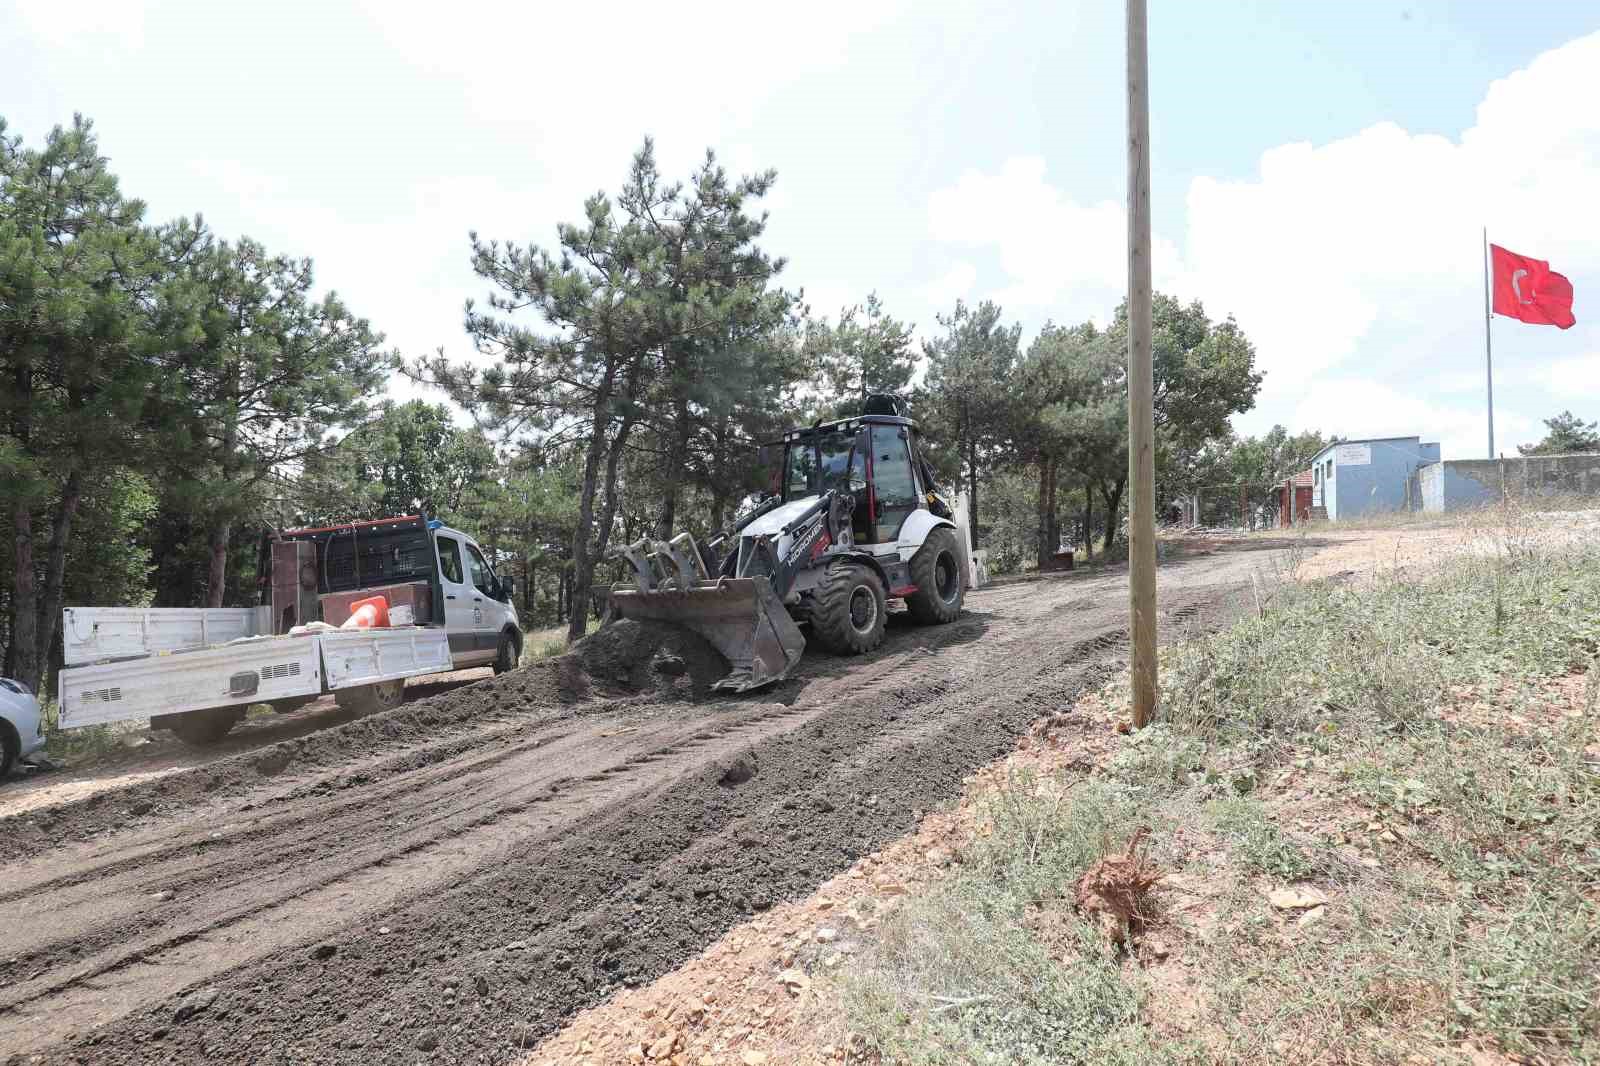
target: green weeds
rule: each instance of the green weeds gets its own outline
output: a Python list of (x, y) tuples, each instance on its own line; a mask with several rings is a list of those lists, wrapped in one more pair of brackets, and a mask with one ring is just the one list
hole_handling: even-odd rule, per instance
[[(1467, 1061), (1469, 1044), (1489, 1044), (1538, 1062), (1600, 1062), (1600, 549), (1585, 542), (1550, 548), (1505, 526), (1489, 555), (1465, 556), (1421, 581), (1400, 575), (1342, 586), (1290, 583), (1237, 626), (1165, 653), (1161, 717), (1152, 727), (1124, 739), (1092, 775), (1009, 782), (990, 796), (981, 833), (951, 879), (894, 911), (843, 988), (848, 1024), (885, 1063), (1140, 1061)], [(1093, 860), (1123, 845), (1137, 825), (1151, 826), (1155, 859), (1203, 897), (1204, 924), (1163, 903), (1158, 936), (1177, 945), (1203, 1020), (1193, 1035), (1164, 1025), (1161, 988), (1071, 910), (1072, 885)], [(1284, 884), (1319, 888), (1329, 901), (1315, 916), (1270, 904), (1269, 890)]]

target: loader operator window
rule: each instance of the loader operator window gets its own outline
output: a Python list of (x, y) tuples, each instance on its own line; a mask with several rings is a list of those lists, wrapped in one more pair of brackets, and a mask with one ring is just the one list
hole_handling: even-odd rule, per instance
[(850, 480), (864, 485), (864, 459), (858, 452), (847, 476), (846, 465), (850, 460), (855, 435), (840, 431), (824, 431), (790, 443), (787, 450), (785, 500), (791, 501), (817, 495), (832, 489), (851, 490)]
[(876, 499), (876, 543), (895, 541), (907, 516), (919, 507), (920, 499), (906, 440), (900, 427), (885, 425), (874, 425), (871, 430), (874, 488)]

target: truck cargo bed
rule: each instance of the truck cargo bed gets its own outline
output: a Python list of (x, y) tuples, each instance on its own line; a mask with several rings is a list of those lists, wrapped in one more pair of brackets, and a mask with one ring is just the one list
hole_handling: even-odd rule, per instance
[(210, 708), (265, 703), (453, 669), (446, 632), (435, 628), (409, 627), (404, 628), (331, 631), (300, 636), (269, 636), (245, 638), (223, 645), (170, 651), (61, 670), (58, 682), (61, 727), (70, 728)]

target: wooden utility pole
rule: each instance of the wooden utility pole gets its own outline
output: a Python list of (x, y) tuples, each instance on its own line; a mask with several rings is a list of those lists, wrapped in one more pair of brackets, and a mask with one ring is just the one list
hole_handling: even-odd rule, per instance
[(1129, 520), (1132, 728), (1141, 729), (1150, 719), (1155, 705), (1157, 685), (1156, 636), (1156, 560), (1154, 534), (1154, 461), (1149, 128), (1146, 0), (1126, 0), (1129, 268), (1128, 314), (1129, 454)]

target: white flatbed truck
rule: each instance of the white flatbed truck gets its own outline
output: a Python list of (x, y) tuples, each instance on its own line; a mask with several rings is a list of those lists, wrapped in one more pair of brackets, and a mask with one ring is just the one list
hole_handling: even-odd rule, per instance
[[(58, 674), (59, 723), (65, 729), (144, 718), (196, 745), (219, 740), (256, 703), (287, 711), (330, 693), (343, 705), (372, 711), (400, 704), (405, 678), (485, 665), (509, 670), (520, 657), (522, 634), (512, 602), (512, 582), (497, 578), (482, 551), (469, 536), (418, 516), (278, 534), (262, 553), (275, 558), (280, 572), (274, 579), (270, 562), (263, 567), (263, 585), (271, 584), (271, 602), (257, 607), (197, 609), (173, 608), (67, 607), (63, 614), (64, 669)], [(412, 615), (412, 623), (382, 628), (343, 629), (309, 625), (326, 613), (340, 613), (364, 593), (385, 591), (410, 602), (395, 605), (395, 616)]]

